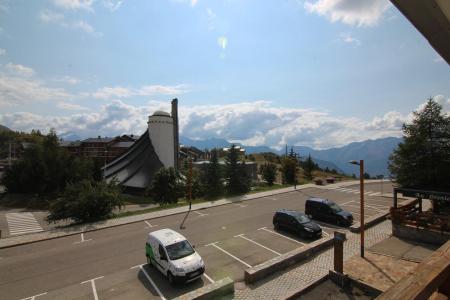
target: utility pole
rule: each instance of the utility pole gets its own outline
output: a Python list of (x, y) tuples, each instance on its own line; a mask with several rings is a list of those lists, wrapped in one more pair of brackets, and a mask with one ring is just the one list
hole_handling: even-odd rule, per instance
[(189, 178), (188, 182), (189, 188), (189, 211), (191, 210), (192, 202), (192, 158), (189, 158), (190, 163), (189, 164)]

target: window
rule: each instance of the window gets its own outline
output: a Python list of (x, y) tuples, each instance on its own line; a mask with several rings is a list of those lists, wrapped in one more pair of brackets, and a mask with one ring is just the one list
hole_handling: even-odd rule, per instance
[(166, 249), (171, 260), (176, 260), (190, 255), (194, 253), (193, 249), (187, 240), (186, 240), (170, 245), (166, 246)]

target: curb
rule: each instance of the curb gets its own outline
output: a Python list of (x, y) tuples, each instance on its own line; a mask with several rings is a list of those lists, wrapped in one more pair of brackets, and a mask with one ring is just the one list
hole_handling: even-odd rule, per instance
[(329, 274), (326, 274), (314, 280), (307, 285), (307, 286), (300, 289), (289, 292), (279, 300), (294, 300), (301, 296), (305, 294), (329, 278)]
[(211, 299), (215, 299), (228, 298), (226, 297), (234, 295), (234, 282), (231, 278), (227, 277), (213, 283), (207, 285), (196, 290), (180, 296), (173, 299), (174, 300), (192, 300), (197, 299), (202, 300)]
[(333, 242), (333, 236), (328, 237), (314, 242), (286, 253), (255, 266), (251, 268), (246, 269), (244, 275), (244, 279), (246, 284), (253, 283), (274, 273), (280, 271), (284, 269), (300, 262), (308, 258), (316, 253), (332, 246)]
[[(382, 212), (370, 217), (369, 217), (365, 223), (365, 230), (385, 220), (390, 214), (390, 212)], [(359, 233), (361, 225), (360, 222), (357, 222), (349, 227), (349, 230), (354, 233)]]

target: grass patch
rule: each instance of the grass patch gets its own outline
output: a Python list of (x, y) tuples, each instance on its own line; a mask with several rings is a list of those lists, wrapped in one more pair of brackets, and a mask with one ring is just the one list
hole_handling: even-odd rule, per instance
[(254, 186), (248, 194), (252, 194), (262, 192), (273, 190), (275, 190), (290, 187), (294, 185), (286, 185), (274, 184), (271, 186), (270, 186), (266, 184), (262, 184), (260, 185)]

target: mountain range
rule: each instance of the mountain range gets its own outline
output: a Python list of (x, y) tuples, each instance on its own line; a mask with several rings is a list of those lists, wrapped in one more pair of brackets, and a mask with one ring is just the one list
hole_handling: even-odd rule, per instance
[[(304, 158), (310, 155), (317, 164), (322, 168), (336, 169), (338, 171), (348, 174), (354, 174), (358, 175), (359, 171), (358, 167), (347, 162), (353, 160), (364, 160), (365, 171), (372, 176), (380, 175), (389, 176), (388, 165), (389, 156), (402, 140), (401, 138), (393, 137), (379, 139), (362, 141), (363, 142), (354, 142), (344, 146), (322, 150), (317, 150), (309, 147), (301, 146), (292, 146), (293, 150)], [(180, 143), (184, 145), (196, 147), (200, 149), (207, 149), (229, 147), (231, 143), (224, 139), (214, 138), (202, 140), (195, 140), (180, 136)], [(266, 152), (272, 152), (280, 155), (285, 153), (285, 149), (279, 150), (265, 146), (247, 146), (236, 143), (238, 145), (246, 149), (247, 154)]]

